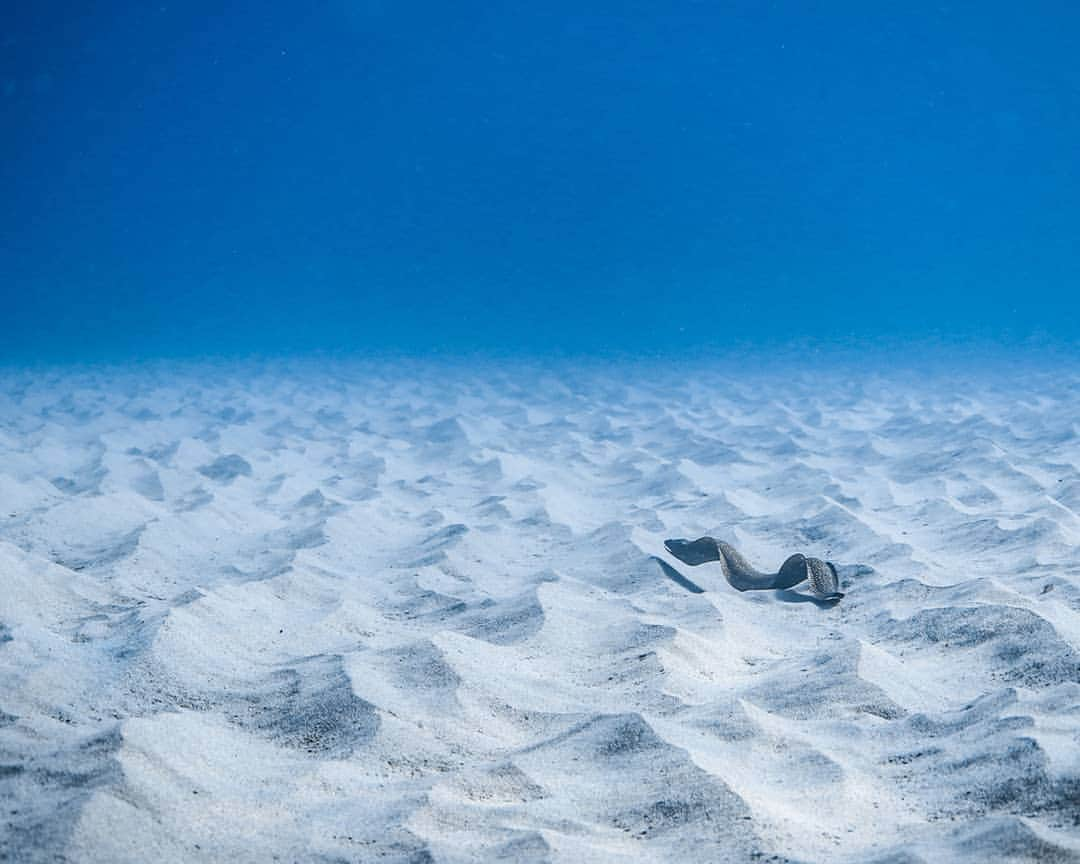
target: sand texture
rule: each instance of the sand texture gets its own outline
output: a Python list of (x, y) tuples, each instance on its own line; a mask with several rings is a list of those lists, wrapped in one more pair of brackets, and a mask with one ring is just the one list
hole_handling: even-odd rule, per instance
[[(0, 373), (0, 860), (14, 862), (623, 862), (1080, 862), (1080, 375), (1028, 373), (874, 377), (841, 370), (766, 372), (753, 376), (668, 370), (327, 365), (255, 365)], [(666, 537), (723, 538), (768, 572), (795, 551), (837, 562), (845, 599), (825, 607), (807, 590), (735, 592), (715, 564), (687, 568), (663, 551)]]

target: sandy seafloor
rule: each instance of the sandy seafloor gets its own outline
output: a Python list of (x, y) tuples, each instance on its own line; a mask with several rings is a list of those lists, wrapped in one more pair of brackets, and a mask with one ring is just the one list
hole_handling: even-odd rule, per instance
[[(735, 373), (640, 367), (557, 368), (280, 363), (0, 372), (0, 860), (15, 862), (813, 861), (818, 862), (1080, 861), (1080, 374), (1075, 370), (874, 375), (856, 368)], [(736, 593), (713, 564), (689, 569), (665, 555), (662, 539), (705, 534), (729, 540), (764, 570), (796, 550), (839, 562), (847, 597), (828, 609), (798, 591)]]

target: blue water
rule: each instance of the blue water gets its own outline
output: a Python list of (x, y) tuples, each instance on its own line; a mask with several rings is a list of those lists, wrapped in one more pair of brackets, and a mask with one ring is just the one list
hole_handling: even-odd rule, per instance
[(504, 3), (332, 2), (270, 3), (10, 3), (0, 38), (0, 298), (0, 359), (13, 362), (324, 351), (365, 354), (673, 354), (780, 345), (891, 344), (930, 340), (1010, 346), (1073, 346), (1080, 335), (1080, 6), (1072, 2), (586, 2)]

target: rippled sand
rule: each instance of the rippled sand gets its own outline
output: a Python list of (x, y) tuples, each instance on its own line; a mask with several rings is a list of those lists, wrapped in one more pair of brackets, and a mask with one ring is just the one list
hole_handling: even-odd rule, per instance
[[(671, 370), (307, 366), (190, 366), (133, 371), (3, 372), (0, 389), (0, 860), (304, 862), (677, 861), (931, 862), (1080, 860), (1080, 383), (1077, 373), (868, 377), (856, 371), (678, 374)], [(825, 609), (801, 591), (736, 593), (713, 564), (689, 569), (663, 552), (667, 536), (726, 538), (765, 570), (797, 550), (841, 563), (846, 599)]]

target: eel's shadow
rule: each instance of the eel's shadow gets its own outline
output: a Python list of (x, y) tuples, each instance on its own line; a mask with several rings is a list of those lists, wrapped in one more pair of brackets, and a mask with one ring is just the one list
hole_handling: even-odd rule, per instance
[(691, 593), (698, 594), (704, 593), (704, 589), (684, 576), (678, 571), (662, 559), (656, 556), (650, 556), (652, 560), (658, 564), (663, 574), (672, 581), (678, 585)]
[(841, 598), (826, 600), (814, 596), (789, 589), (778, 589), (773, 592), (773, 596), (779, 601), (787, 603), (810, 603), (815, 605), (819, 608), (829, 609), (835, 607), (839, 602)]

